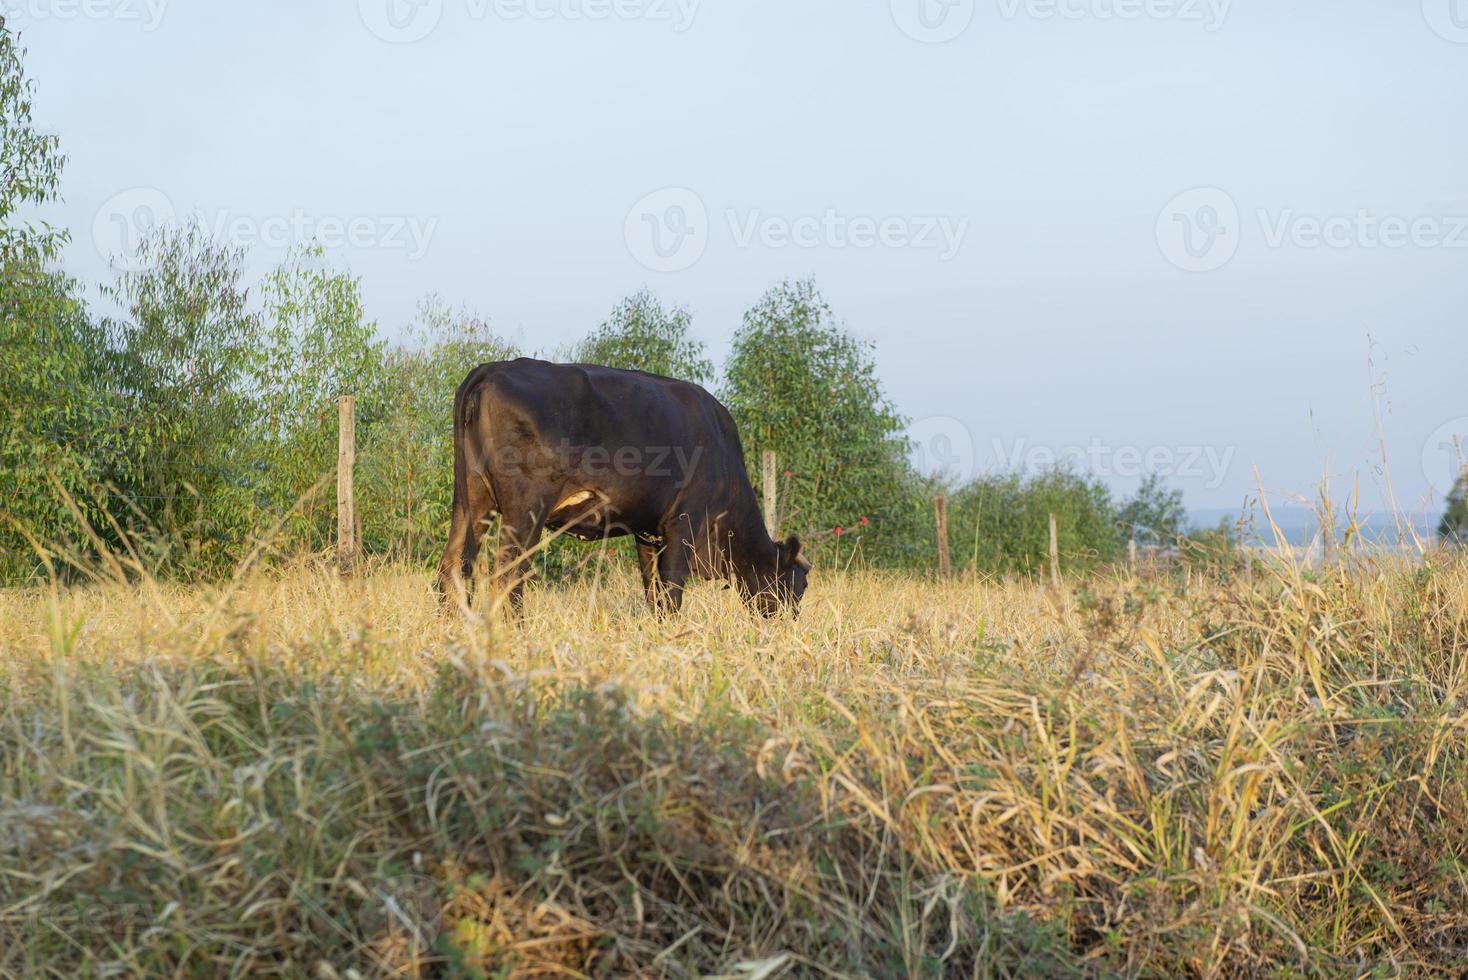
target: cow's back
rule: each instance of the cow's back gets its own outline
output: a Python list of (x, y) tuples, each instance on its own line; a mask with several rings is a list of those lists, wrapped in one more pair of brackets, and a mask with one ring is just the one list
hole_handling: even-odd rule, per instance
[(660, 444), (691, 439), (701, 442), (728, 436), (721, 419), (722, 407), (708, 392), (695, 384), (641, 372), (583, 364), (558, 364), (527, 358), (481, 365), (467, 377), (460, 396), (465, 402), (463, 421), (479, 414), (479, 401), (490, 397), (500, 411), (511, 411), (533, 422), (544, 438), (565, 439), (580, 445), (640, 445), (662, 439)]
[[(728, 412), (711, 394), (696, 384), (646, 373), (586, 364), (556, 364), (528, 358), (482, 365), (471, 372), (460, 390), (461, 420), (471, 432), (478, 426), (490, 444), (535, 444), (555, 450), (596, 447), (612, 454), (625, 452), (647, 484), (674, 483), (681, 497), (691, 491), (716, 510), (731, 508), (748, 484), (738, 432)], [(679, 470), (679, 460), (697, 462), (695, 473)]]

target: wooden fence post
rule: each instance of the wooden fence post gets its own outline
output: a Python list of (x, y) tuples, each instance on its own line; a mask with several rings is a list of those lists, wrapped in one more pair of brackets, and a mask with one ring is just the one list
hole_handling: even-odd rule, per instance
[(947, 515), (947, 503), (946, 496), (939, 495), (934, 500), (937, 540), (940, 576), (945, 579), (951, 577), (952, 571), (948, 534)]
[(777, 520), (777, 503), (776, 488), (777, 458), (773, 451), (765, 450), (762, 457), (763, 475), (762, 483), (764, 519), (770, 536), (775, 539), (779, 538), (780, 531)]
[(1058, 591), (1061, 586), (1058, 535), (1058, 525), (1056, 516), (1052, 512), (1049, 516), (1049, 548), (1050, 566), (1052, 586)]
[(352, 572), (357, 555), (357, 537), (353, 479), (355, 462), (355, 398), (351, 395), (344, 395), (339, 397), (339, 440), (337, 486), (337, 547), (339, 568), (342, 575), (348, 575)]
[(1135, 535), (1129, 539), (1128, 546), (1129, 567), (1132, 574), (1135, 574), (1136, 570), (1138, 549)]

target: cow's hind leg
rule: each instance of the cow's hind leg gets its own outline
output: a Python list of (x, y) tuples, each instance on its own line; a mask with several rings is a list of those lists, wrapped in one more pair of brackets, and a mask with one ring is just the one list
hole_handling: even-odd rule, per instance
[(438, 590), (441, 601), (446, 607), (462, 595), (466, 605), (472, 601), (474, 568), (479, 550), (481, 537), (485, 534), (495, 510), (494, 498), (486, 482), (482, 478), (469, 481), (454, 503), (448, 544), (440, 563), (438, 577)]
[(437, 591), (441, 606), (446, 609), (463, 592), (467, 602), (468, 588), (466, 581), (472, 574), (473, 556), (468, 554), (472, 537), (466, 501), (456, 501), (452, 511), (451, 526), (447, 545), (440, 562), (437, 581)]
[(657, 545), (637, 541), (638, 562), (645, 594), (649, 606), (656, 613), (659, 608), (659, 596), (660, 586), (657, 567), (659, 550)]
[(499, 547), (496, 558), (495, 578), (499, 586), (505, 589), (512, 609), (517, 616), (521, 612), (524, 586), (532, 571), (533, 553), (540, 541), (551, 501), (537, 501), (530, 503), (522, 501), (512, 509), (508, 504), (500, 510), (502, 521)]

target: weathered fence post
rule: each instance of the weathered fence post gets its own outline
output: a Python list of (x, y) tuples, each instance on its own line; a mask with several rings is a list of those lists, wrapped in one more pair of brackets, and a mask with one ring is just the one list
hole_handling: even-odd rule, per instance
[(1136, 570), (1138, 549), (1135, 535), (1128, 541), (1128, 553), (1129, 567), (1132, 574), (1135, 574)]
[(940, 576), (945, 579), (951, 577), (952, 572), (948, 533), (947, 516), (947, 497), (940, 495), (934, 499), (937, 544)]
[(1049, 516), (1049, 549), (1050, 567), (1052, 586), (1058, 591), (1061, 585), (1057, 517), (1052, 512)]
[(775, 452), (767, 450), (762, 455), (763, 475), (762, 483), (764, 516), (768, 531), (772, 538), (778, 539), (780, 530), (777, 521), (777, 494), (776, 483), (777, 461)]
[(339, 568), (342, 575), (349, 575), (352, 571), (357, 555), (357, 538), (353, 480), (355, 461), (355, 398), (351, 395), (344, 395), (339, 397), (339, 443), (337, 477), (337, 547)]

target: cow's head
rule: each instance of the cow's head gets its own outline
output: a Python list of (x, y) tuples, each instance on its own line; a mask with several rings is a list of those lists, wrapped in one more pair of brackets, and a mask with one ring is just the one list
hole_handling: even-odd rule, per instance
[(776, 543), (773, 581), (758, 593), (757, 600), (759, 611), (768, 618), (776, 615), (782, 606), (788, 606), (794, 615), (798, 615), (800, 603), (808, 585), (808, 575), (812, 566), (802, 553), (802, 545), (798, 537), (792, 535), (784, 541)]

